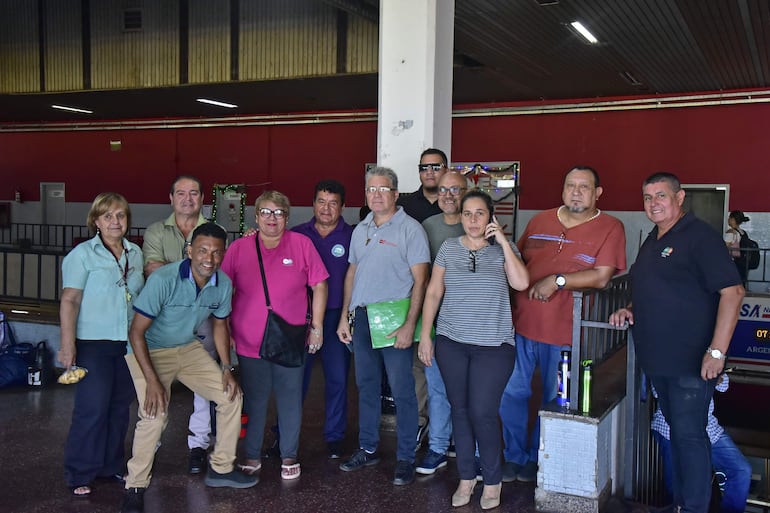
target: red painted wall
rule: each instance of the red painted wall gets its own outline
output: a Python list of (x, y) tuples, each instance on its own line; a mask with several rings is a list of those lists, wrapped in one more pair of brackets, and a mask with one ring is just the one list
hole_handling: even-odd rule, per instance
[[(168, 129), (0, 133), (0, 200), (11, 200), (15, 189), (20, 189), (25, 200), (38, 200), (40, 181), (65, 181), (68, 201), (88, 202), (100, 191), (117, 190), (134, 203), (166, 203), (168, 186), (176, 174), (187, 173), (201, 177), (207, 190), (215, 183), (247, 183), (249, 204), (265, 187), (285, 191), (296, 204), (309, 205), (314, 182), (320, 178), (339, 178), (349, 189), (348, 205), (363, 203), (361, 176), (365, 163), (376, 161), (376, 122)], [(454, 119), (452, 157), (454, 161), (521, 160), (522, 209), (545, 209), (559, 203), (562, 175), (575, 163), (591, 165), (600, 172), (604, 188), (599, 207), (610, 210), (641, 210), (641, 181), (652, 172), (662, 170), (676, 172), (685, 183), (730, 183), (731, 207), (747, 211), (769, 211), (770, 169), (770, 104), (755, 104), (612, 112), (461, 118)], [(110, 152), (109, 140), (122, 140), (122, 151)]]

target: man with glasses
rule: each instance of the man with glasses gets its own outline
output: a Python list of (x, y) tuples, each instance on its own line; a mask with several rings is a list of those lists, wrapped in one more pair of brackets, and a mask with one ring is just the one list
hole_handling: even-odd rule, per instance
[[(343, 291), (344, 281), (348, 266), (349, 247), (353, 229), (341, 216), (345, 206), (345, 187), (336, 180), (322, 180), (316, 184), (313, 205), (314, 217), (309, 221), (292, 229), (309, 237), (318, 251), (329, 274), (327, 281), (328, 295), (323, 330), (323, 345), (317, 353), (321, 358), (325, 380), (325, 418), (323, 436), (328, 445), (329, 457), (333, 459), (341, 458), (342, 442), (345, 436), (347, 416), (347, 385), (351, 356), (347, 346), (342, 344), (335, 333), (342, 315)], [(309, 354), (306, 362), (303, 386), (303, 400), (307, 393), (315, 355)]]
[[(207, 221), (201, 214), (203, 199), (202, 185), (199, 179), (192, 176), (183, 175), (176, 178), (172, 184), (169, 196), (173, 211), (169, 217), (148, 226), (144, 233), (143, 250), (145, 265), (144, 269), (146, 277), (163, 265), (186, 258), (186, 248), (194, 229)], [(190, 451), (188, 468), (189, 474), (198, 474), (205, 468), (206, 454), (210, 443), (211, 421), (211, 403), (197, 394), (194, 394), (193, 412), (190, 417), (188, 427), (190, 434), (188, 438), (188, 447)], [(207, 319), (198, 329), (196, 335), (212, 357), (217, 358), (210, 323)]]
[(447, 169), (448, 164), (446, 154), (441, 150), (434, 148), (429, 148), (422, 152), (418, 168), (421, 185), (418, 190), (412, 193), (401, 195), (398, 200), (398, 205), (403, 207), (406, 213), (421, 223), (426, 219), (441, 212), (437, 202), (439, 181)]
[[(424, 373), (427, 384), (427, 405), (430, 422), (430, 430), (428, 434), (428, 451), (416, 468), (417, 473), (428, 475), (447, 465), (452, 433), (451, 410), (447, 397), (443, 379), (434, 357), (431, 366), (427, 367), (418, 359), (420, 371)], [(468, 186), (467, 180), (462, 174), (452, 171), (444, 174), (439, 181), (437, 204), (443, 213), (427, 218), (422, 224), (428, 237), (432, 263), (443, 243), (446, 239), (463, 236), (464, 232), (461, 220), (460, 201)], [(430, 350), (425, 357), (430, 358)]]
[[(446, 153), (436, 148), (428, 148), (421, 153), (418, 169), (421, 185), (417, 191), (399, 196), (398, 205), (402, 206), (407, 214), (421, 223), (430, 217), (443, 213), (438, 202), (439, 197), (438, 190), (440, 178), (445, 174), (448, 165)], [(428, 432), (428, 388), (423, 365), (419, 360), (415, 351), (415, 356), (413, 364), (413, 372), (418, 403), (419, 424), (416, 442), (415, 453), (419, 449)]]
[[(421, 310), (427, 284), (430, 253), (426, 235), (420, 224), (396, 205), (398, 181), (397, 175), (391, 169), (379, 167), (368, 171), (365, 176), (366, 201), (371, 211), (354, 229), (350, 245), (349, 265), (344, 282), (343, 310), (354, 313), (353, 327), (344, 316), (339, 322), (337, 333), (341, 341), (352, 345), (355, 359), (356, 381), (359, 391), (359, 450), (347, 461), (339, 466), (342, 471), (352, 471), (376, 464), (381, 459), (378, 451), (381, 408), (380, 399), (383, 362), (396, 404), (397, 460), (393, 484), (406, 485), (414, 481), (415, 440), (417, 433), (417, 403), (412, 372), (414, 332)], [(394, 344), (389, 347), (373, 348), (369, 322), (377, 323), (377, 318), (369, 318), (368, 309), (386, 306), (381, 303), (406, 299), (410, 299), (404, 323), (386, 336)]]
[(505, 446), (503, 480), (530, 482), (536, 480), (539, 437), (539, 418), (535, 421), (532, 434), (528, 438), (529, 402), (532, 391), (531, 383), (535, 368), (539, 366), (542, 383), (542, 406), (553, 400), (557, 394), (557, 369), (562, 348), (570, 349), (572, 340), (573, 290), (603, 288), (617, 272), (624, 270), (626, 264), (624, 227), (618, 219), (601, 212), (595, 205), (603, 192), (597, 171), (587, 166), (575, 166), (565, 176), (560, 207), (541, 212), (531, 219), (517, 244), (530, 275), (531, 288), (516, 293), (513, 320), (516, 331), (516, 365), (502, 397), (500, 408)]

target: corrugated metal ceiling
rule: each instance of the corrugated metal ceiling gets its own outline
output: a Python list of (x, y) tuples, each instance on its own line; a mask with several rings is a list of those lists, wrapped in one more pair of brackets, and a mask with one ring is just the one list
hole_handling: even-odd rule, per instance
[[(674, 94), (733, 89), (768, 87), (770, 79), (770, 0), (562, 0), (546, 7), (536, 0), (456, 0), (455, 41), (456, 64), (454, 88), (454, 103), (466, 103), (623, 96), (642, 94)], [(294, 81), (292, 89), (301, 93), (286, 96), (286, 82), (250, 84), (207, 84), (205, 94), (229, 97), (241, 106), (240, 113), (283, 112), (340, 108), (377, 108), (376, 79), (369, 75), (362, 77), (341, 76)], [(154, 90), (101, 93), (73, 93), (69, 96), (99, 102), (99, 119), (220, 115), (204, 106), (175, 104), (170, 96), (186, 102), (187, 94), (172, 95)], [(0, 95), (0, 120), (59, 120), (73, 117), (53, 112), (47, 107), (55, 95)], [(378, 0), (316, 0), (348, 12), (348, 16), (377, 17)], [(595, 45), (584, 43), (568, 24), (576, 19), (588, 27), (601, 41)], [(119, 97), (125, 93), (136, 99), (129, 108)]]

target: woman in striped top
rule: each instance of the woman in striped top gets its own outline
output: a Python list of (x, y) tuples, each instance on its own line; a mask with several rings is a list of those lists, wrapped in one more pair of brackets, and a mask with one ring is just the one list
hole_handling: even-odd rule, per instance
[(521, 291), (529, 286), (529, 274), (515, 246), (507, 239), (493, 214), (493, 202), (489, 195), (479, 190), (471, 190), (461, 200), (462, 225), (466, 234), (445, 241), (436, 257), (424, 303), (418, 355), (426, 365), (430, 366), (434, 350), (430, 332), (438, 313), (436, 325), (435, 357), (445, 383), (451, 409), (460, 483), (452, 498), (452, 506), (465, 506), (470, 500), (478, 471), (474, 453), (477, 444), (484, 483), (481, 505), (483, 510), (499, 506), (501, 486), (501, 435), (498, 418), (500, 399), (515, 364), (514, 334), (512, 325), (509, 286)]

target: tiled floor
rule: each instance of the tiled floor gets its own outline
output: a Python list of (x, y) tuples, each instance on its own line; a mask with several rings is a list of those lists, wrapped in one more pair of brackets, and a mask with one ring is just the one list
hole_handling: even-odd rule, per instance
[[(393, 485), (395, 436), (384, 431), (381, 446), (384, 457), (379, 465), (352, 473), (341, 472), (338, 468), (340, 460), (328, 460), (321, 434), (322, 424), (323, 392), (322, 373), (320, 367), (314, 374), (314, 384), (306, 402), (299, 458), (302, 464), (302, 477), (295, 482), (281, 482), (278, 461), (264, 460), (260, 484), (248, 490), (213, 489), (205, 487), (202, 475), (190, 476), (186, 473), (187, 459), (186, 432), (187, 419), (192, 407), (192, 394), (180, 385), (173, 388), (170, 412), (170, 422), (157, 455), (152, 483), (145, 497), (145, 512), (152, 513), (329, 512), (361, 513), (440, 512), (452, 511), (450, 498), (457, 484), (457, 474), (453, 463), (431, 476), (419, 476), (413, 485), (398, 487)], [(91, 499), (73, 499), (64, 484), (62, 463), (64, 442), (69, 428), (74, 387), (54, 384), (41, 390), (15, 389), (0, 391), (0, 445), (2, 452), (0, 475), (0, 512), (16, 513), (91, 512), (118, 512), (122, 496), (122, 486), (113, 483), (96, 484)], [(503, 485), (502, 505), (495, 512), (534, 513), (534, 484), (507, 483)], [(349, 433), (344, 445), (349, 452), (356, 448), (355, 386), (351, 385)], [(470, 505), (454, 510), (460, 512), (480, 512), (479, 499), (482, 490), (479, 484)]]

